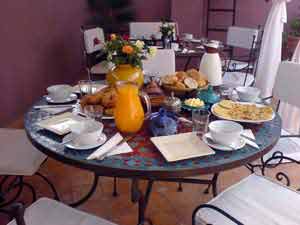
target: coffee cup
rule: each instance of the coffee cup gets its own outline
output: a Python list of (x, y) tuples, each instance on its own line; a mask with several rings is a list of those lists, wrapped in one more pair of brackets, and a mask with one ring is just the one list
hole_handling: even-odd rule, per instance
[(218, 121), (214, 121), (209, 124), (209, 131), (212, 137), (212, 138), (216, 143), (224, 145), (231, 145), (237, 143), (237, 142), (240, 138), (240, 136), (243, 131), (243, 127), (238, 123), (232, 121), (220, 120), (216, 120)]
[(47, 88), (48, 95), (51, 99), (56, 100), (62, 100), (66, 99), (71, 96), (72, 91), (72, 87), (69, 85), (59, 84), (61, 85), (54, 85)]
[(76, 145), (79, 146), (84, 146), (93, 144), (98, 142), (99, 138), (101, 138), (102, 133), (103, 131), (103, 127), (104, 127), (102, 123), (92, 120), (86, 120), (88, 121), (84, 121), (73, 124), (69, 127), (71, 131), (75, 137), (72, 142)]

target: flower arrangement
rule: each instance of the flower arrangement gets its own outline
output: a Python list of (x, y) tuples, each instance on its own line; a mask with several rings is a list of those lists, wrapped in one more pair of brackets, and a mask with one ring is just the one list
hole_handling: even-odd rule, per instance
[(160, 27), (160, 31), (163, 37), (169, 37), (173, 36), (173, 35), (175, 32), (175, 26), (171, 24), (164, 21), (163, 21), (161, 26)]
[(134, 66), (132, 67), (137, 67), (142, 68), (142, 60), (147, 58), (148, 56), (152, 57), (156, 55), (157, 49), (154, 47), (150, 47), (146, 45), (143, 41), (138, 40), (134, 43), (130, 42), (127, 38), (122, 37), (115, 34), (111, 34), (110, 37), (110, 41), (106, 42), (105, 47), (105, 51), (107, 54), (107, 61), (112, 63), (116, 66), (124, 64), (128, 64)]

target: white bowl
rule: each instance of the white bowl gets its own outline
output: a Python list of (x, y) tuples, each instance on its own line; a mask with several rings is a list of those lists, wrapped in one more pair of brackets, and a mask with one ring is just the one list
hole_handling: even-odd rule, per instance
[(261, 92), (260, 89), (253, 87), (237, 87), (236, 90), (240, 100), (242, 101), (249, 102), (255, 102), (259, 96)]
[(243, 131), (243, 127), (238, 123), (232, 121), (220, 120), (216, 120), (218, 121), (214, 121), (209, 124), (209, 131), (214, 141), (217, 143), (225, 145), (231, 145), (235, 143), (239, 140), (240, 136)]
[(100, 137), (101, 139), (101, 135), (103, 131), (103, 124), (99, 122), (91, 120), (86, 120), (88, 121), (84, 121), (70, 125), (70, 129), (75, 136), (73, 143), (78, 146), (83, 146), (95, 144)]
[(70, 85), (60, 84), (58, 85), (54, 85), (47, 88), (48, 95), (51, 99), (56, 100), (63, 100), (69, 98), (71, 94), (73, 89), (72, 88)]

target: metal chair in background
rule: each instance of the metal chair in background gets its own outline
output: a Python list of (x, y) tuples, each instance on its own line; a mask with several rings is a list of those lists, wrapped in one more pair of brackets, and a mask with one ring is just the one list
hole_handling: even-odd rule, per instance
[[(223, 72), (224, 70), (223, 80), (224, 84), (235, 87), (238, 86), (250, 86), (254, 84), (255, 79), (256, 65), (258, 61), (262, 35), (262, 29), (253, 29), (233, 26), (228, 29), (226, 46), (227, 45), (230, 47), (229, 56), (227, 59), (223, 60)], [(235, 55), (236, 52), (245, 52), (245, 55)]]
[(28, 139), (26, 134), (24, 130), (18, 129), (14, 129), (0, 128), (0, 141), (1, 145), (0, 150), (0, 197), (0, 210), (8, 206), (17, 201), (24, 192), (26, 187), (32, 194), (32, 200), (35, 201), (37, 197), (36, 190), (31, 184), (26, 181), (25, 177), (35, 176), (39, 177), (48, 184), (50, 188), (54, 195), (54, 197), (56, 200), (60, 199), (54, 186), (50, 180), (39, 172), (38, 171), (40, 167), (47, 158), (46, 156), (32, 146)]
[(93, 26), (82, 26), (81, 29), (82, 34), (83, 32), (84, 49), (85, 63), (89, 78), (89, 79), (93, 79), (93, 78), (102, 80), (105, 79), (105, 76), (109, 70), (113, 67), (113, 65), (107, 62), (105, 52), (104, 54), (103, 49), (105, 42), (105, 37), (103, 29), (99, 27)]
[(156, 54), (153, 58), (149, 58), (145, 60), (143, 60), (143, 68), (145, 76), (156, 77), (160, 77), (169, 74), (175, 74), (176, 69), (175, 54), (174, 50), (170, 49), (158, 49)]

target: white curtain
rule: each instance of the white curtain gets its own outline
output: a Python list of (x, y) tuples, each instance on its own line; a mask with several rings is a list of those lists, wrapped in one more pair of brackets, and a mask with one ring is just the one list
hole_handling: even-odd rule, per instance
[[(283, 128), (291, 133), (298, 134), (300, 131), (300, 109), (287, 103), (281, 103), (279, 110), (279, 112), (283, 120)], [(300, 42), (299, 42), (295, 51), (293, 55), (292, 60), (293, 62), (300, 63)], [(300, 75), (300, 70), (299, 72), (299, 77)]]
[(257, 73), (255, 85), (262, 90), (262, 97), (268, 97), (272, 95), (272, 91), (277, 73), (278, 67), (281, 61), (282, 41), (282, 34), (284, 25), (287, 21), (286, 2), (289, 2), (291, 0), (273, 0), (271, 9), (268, 16), (264, 29), (264, 33), (262, 43), (261, 50), (258, 63)]

